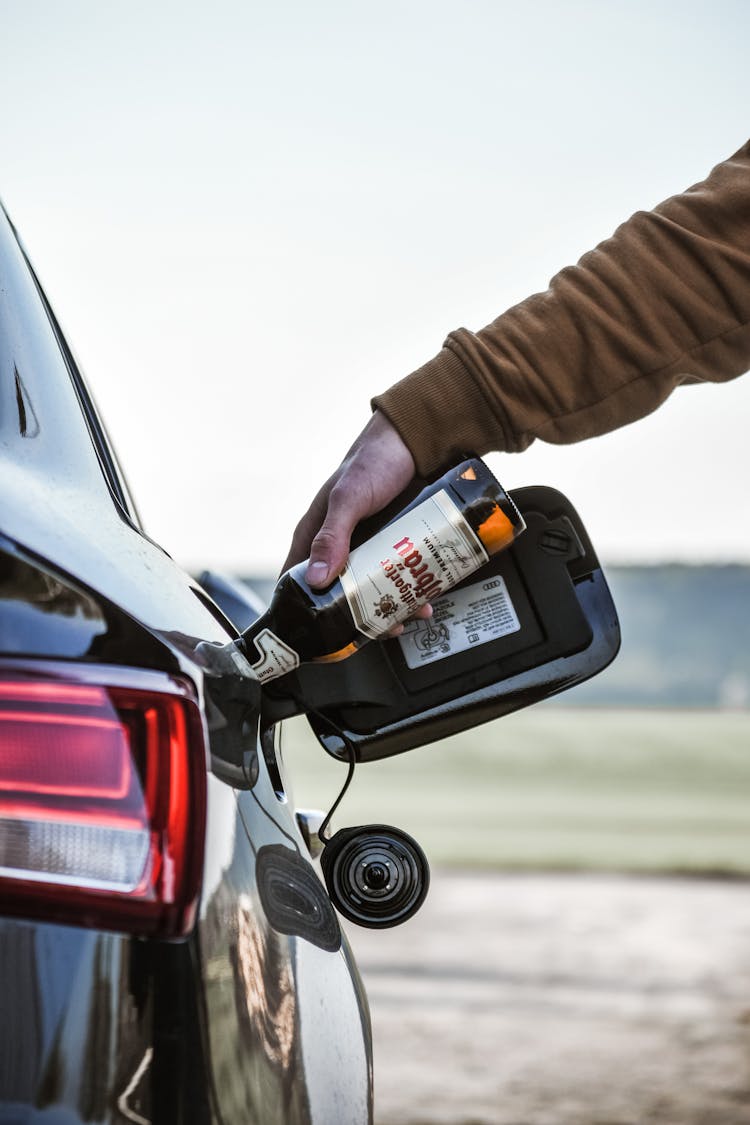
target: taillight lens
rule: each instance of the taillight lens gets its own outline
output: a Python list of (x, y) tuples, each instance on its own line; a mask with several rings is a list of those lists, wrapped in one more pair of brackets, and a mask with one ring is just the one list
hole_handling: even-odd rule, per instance
[(206, 758), (201, 719), (193, 689), (187, 681), (153, 672), (38, 665), (0, 669), (0, 911), (95, 927), (164, 936), (183, 936), (192, 926), (200, 886), (205, 830)]

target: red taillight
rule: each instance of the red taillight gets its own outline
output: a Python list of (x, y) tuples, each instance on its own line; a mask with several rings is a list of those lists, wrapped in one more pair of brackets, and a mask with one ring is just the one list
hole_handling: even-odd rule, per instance
[(178, 937), (192, 926), (200, 883), (205, 825), (206, 760), (200, 712), (188, 682), (154, 672), (26, 665), (22, 668), (0, 669), (0, 911), (139, 933)]

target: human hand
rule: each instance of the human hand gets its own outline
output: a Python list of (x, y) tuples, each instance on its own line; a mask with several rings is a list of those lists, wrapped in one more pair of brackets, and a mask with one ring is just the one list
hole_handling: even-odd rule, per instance
[[(415, 476), (415, 465), (412, 455), (396, 430), (382, 413), (376, 411), (348, 452), (341, 464), (320, 490), (295, 529), (289, 554), (284, 565), (285, 570), (309, 558), (305, 579), (311, 587), (324, 587), (344, 569), (348, 557), (352, 530), (361, 520), (378, 512), (403, 491)], [(432, 613), (431, 606), (424, 606), (416, 616), (427, 617)]]
[(382, 509), (409, 484), (415, 474), (415, 465), (411, 454), (398, 433), (382, 413), (376, 411), (347, 453), (341, 464), (318, 492), (309, 508), (296, 527), (284, 570), (309, 558), (310, 562), (304, 579), (313, 587), (324, 587), (343, 570), (348, 556), (352, 531), (358, 522)]

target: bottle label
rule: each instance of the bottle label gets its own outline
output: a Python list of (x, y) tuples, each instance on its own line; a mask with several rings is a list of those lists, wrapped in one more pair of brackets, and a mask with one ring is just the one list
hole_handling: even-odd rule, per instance
[(342, 585), (356, 626), (365, 635), (373, 639), (379, 637), (410, 616), (422, 605), (433, 600), (471, 574), (487, 561), (488, 556), (482, 544), (456, 505), (445, 491), (441, 490), (379, 532), (351, 553), (347, 566), (341, 576)]
[(297, 668), (301, 664), (298, 654), (284, 642), (268, 629), (264, 629), (251, 639), (260, 655), (260, 659), (250, 666), (258, 680), (262, 683), (283, 675)]
[(504, 580), (499, 574), (483, 582), (475, 583), (441, 597), (434, 607), (434, 614), (430, 619), (407, 622), (404, 633), (398, 639), (408, 667), (415, 669), (519, 631), (521, 625)]

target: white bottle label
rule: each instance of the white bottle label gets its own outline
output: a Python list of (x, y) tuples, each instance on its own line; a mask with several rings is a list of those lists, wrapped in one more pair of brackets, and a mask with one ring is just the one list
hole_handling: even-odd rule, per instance
[(484, 547), (456, 505), (445, 491), (441, 490), (395, 521), (352, 552), (340, 579), (357, 628), (369, 638), (377, 638), (410, 616), (421, 606), (434, 599), (470, 575), (489, 559)]
[(258, 680), (262, 683), (283, 675), (297, 668), (301, 664), (298, 654), (268, 629), (264, 629), (252, 639), (260, 655), (260, 659), (250, 666)]

